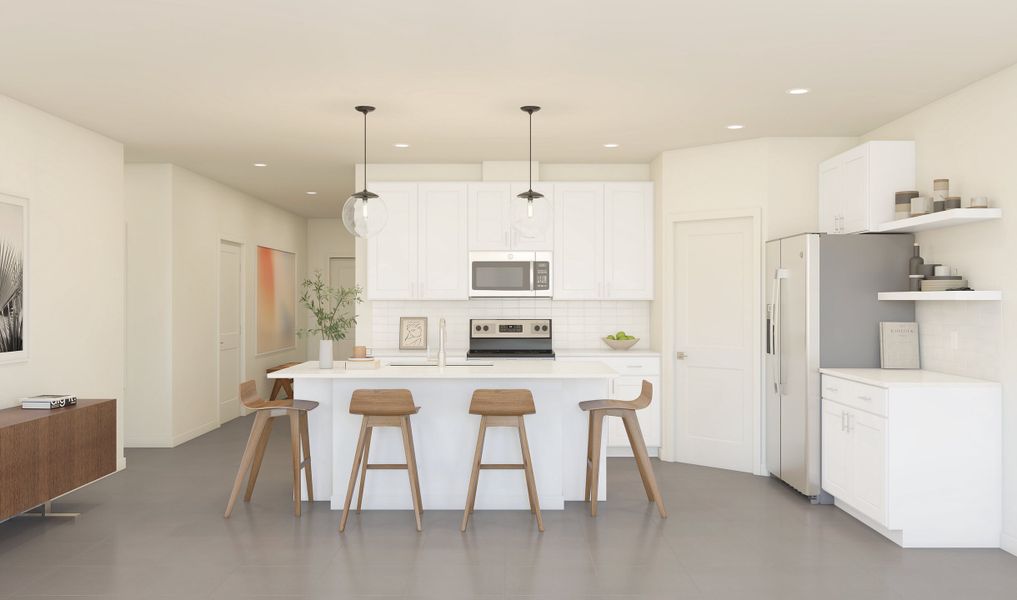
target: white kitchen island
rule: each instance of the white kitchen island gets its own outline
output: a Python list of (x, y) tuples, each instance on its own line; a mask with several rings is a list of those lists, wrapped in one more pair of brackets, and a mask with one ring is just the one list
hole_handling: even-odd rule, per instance
[[(486, 363), (451, 364), (443, 368), (435, 366), (393, 366), (387, 363), (376, 369), (346, 369), (344, 362), (336, 362), (333, 369), (320, 369), (316, 360), (270, 374), (269, 378), (293, 378), (295, 398), (318, 401), (320, 406), (308, 414), (315, 500), (329, 500), (332, 510), (342, 509), (362, 418), (347, 411), (354, 389), (409, 388), (420, 411), (411, 418), (424, 509), (460, 509), (464, 508), (480, 418), (467, 412), (475, 388), (526, 388), (533, 393), (537, 414), (526, 416), (526, 426), (541, 509), (548, 510), (563, 509), (565, 501), (584, 501), (588, 416), (577, 407), (580, 401), (610, 397), (612, 381), (619, 373), (599, 361), (561, 362), (550, 360), (509, 360)], [(529, 509), (523, 472), (485, 469), (480, 478), (475, 509)], [(412, 504), (405, 470), (373, 470), (368, 473), (364, 497), (364, 509), (412, 509)], [(521, 462), (517, 430), (498, 427), (487, 431), (484, 462), (515, 463)], [(402, 440), (397, 428), (376, 428), (369, 454), (371, 463), (404, 463)], [(599, 499), (606, 499), (605, 462), (601, 458)]]

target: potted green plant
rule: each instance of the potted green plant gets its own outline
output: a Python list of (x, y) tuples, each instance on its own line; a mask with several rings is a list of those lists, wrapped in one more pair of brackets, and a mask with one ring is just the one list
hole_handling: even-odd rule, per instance
[(345, 339), (349, 330), (357, 323), (356, 305), (362, 302), (362, 290), (359, 286), (330, 288), (323, 279), (320, 271), (316, 271), (313, 278), (304, 280), (301, 285), (302, 291), (300, 298), (301, 304), (311, 312), (318, 326), (300, 331), (301, 335), (320, 335), (319, 352), (319, 368), (330, 369), (333, 365), (333, 341)]

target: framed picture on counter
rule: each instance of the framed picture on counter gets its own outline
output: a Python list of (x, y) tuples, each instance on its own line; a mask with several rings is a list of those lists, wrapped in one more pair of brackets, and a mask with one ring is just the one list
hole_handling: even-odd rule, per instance
[(427, 317), (401, 317), (399, 329), (399, 350), (427, 350)]

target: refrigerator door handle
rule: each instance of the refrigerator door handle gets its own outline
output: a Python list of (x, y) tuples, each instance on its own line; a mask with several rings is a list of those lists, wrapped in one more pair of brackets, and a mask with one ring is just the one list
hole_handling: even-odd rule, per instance
[(774, 374), (774, 391), (779, 395), (784, 395), (784, 388), (785, 384), (782, 355), (781, 322), (781, 304), (782, 286), (781, 281), (788, 278), (790, 274), (789, 270), (782, 268), (778, 268), (775, 272), (772, 291), (773, 297), (773, 329), (774, 351), (773, 353), (776, 357), (776, 371)]

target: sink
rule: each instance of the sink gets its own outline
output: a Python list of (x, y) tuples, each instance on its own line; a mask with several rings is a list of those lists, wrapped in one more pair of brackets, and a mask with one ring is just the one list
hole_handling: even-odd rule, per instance
[[(411, 366), (418, 367), (437, 367), (439, 363), (435, 360), (408, 360), (406, 361), (395, 361), (391, 362), (386, 366), (399, 367), (407, 367)], [(494, 362), (480, 361), (472, 361), (456, 360), (447, 362), (446, 367), (463, 367), (486, 366), (493, 366)]]

